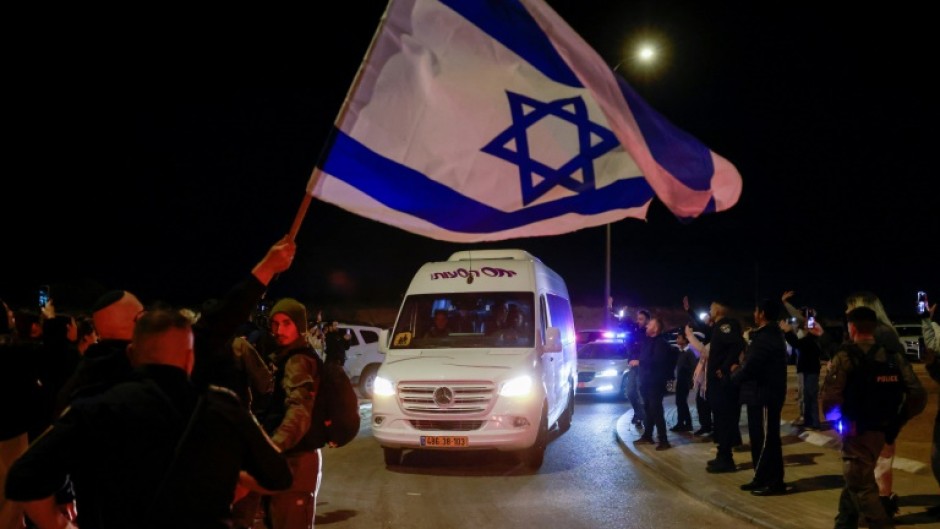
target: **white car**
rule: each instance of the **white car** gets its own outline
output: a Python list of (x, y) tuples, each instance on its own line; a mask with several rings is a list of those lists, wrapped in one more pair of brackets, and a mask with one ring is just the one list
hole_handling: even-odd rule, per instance
[(905, 349), (906, 356), (909, 361), (916, 362), (922, 361), (925, 347), (922, 331), (922, 327), (920, 323), (895, 323), (894, 326)]
[(344, 368), (351, 381), (358, 389), (363, 398), (372, 399), (374, 381), (379, 368), (386, 356), (379, 351), (378, 344), (379, 334), (382, 329), (378, 327), (354, 324), (338, 323), (341, 333), (349, 330), (350, 338), (350, 346), (346, 353), (347, 358)]

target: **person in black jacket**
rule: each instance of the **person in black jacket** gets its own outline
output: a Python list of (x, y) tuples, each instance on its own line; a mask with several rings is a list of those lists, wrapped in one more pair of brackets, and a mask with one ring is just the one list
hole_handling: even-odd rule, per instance
[[(34, 341), (20, 340), (16, 331), (14, 312), (0, 299), (3, 313), (0, 317), (0, 356), (2, 363), (0, 370), (0, 484), (5, 482), (8, 470), (15, 460), (25, 452), (29, 443), (28, 432), (36, 421), (36, 409), (23, 403), (41, 402), (43, 392), (39, 381), (42, 370), (40, 363), (40, 345)], [(0, 486), (0, 527), (23, 527), (23, 506), (17, 502), (9, 501)]]
[(126, 352), (132, 338), (136, 318), (145, 311), (144, 305), (133, 293), (122, 290), (114, 290), (106, 293), (98, 298), (92, 307), (92, 316), (95, 327), (99, 335), (99, 341), (88, 348), (73, 373), (58, 392), (56, 406), (56, 415), (62, 412), (76, 398), (94, 396), (104, 392), (111, 387), (130, 378), (132, 371)]
[(639, 357), (642, 346), (647, 337), (646, 328), (651, 316), (648, 310), (642, 309), (637, 311), (634, 329), (630, 332), (631, 342), (629, 347), (628, 356), (630, 369), (627, 374), (626, 391), (626, 397), (629, 401), (634, 411), (632, 423), (641, 430), (646, 424), (645, 404), (642, 399), (639, 388)]
[(797, 353), (796, 368), (797, 373), (802, 376), (802, 408), (800, 414), (803, 419), (802, 425), (804, 429), (815, 430), (821, 429), (819, 409), (819, 378), (821, 367), (822, 350), (818, 343), (817, 338), (803, 329), (798, 329), (793, 325), (785, 321), (780, 324), (787, 342)]
[(646, 407), (647, 424), (644, 433), (636, 442), (642, 444), (652, 444), (654, 427), (657, 432), (658, 441), (656, 449), (661, 450), (671, 448), (667, 435), (663, 404), (667, 381), (672, 378), (675, 369), (678, 353), (676, 349), (669, 345), (666, 336), (662, 333), (663, 327), (662, 321), (655, 317), (650, 320), (646, 327), (646, 333), (647, 339), (643, 342), (638, 361), (640, 391)]
[(680, 329), (676, 336), (677, 359), (676, 366), (675, 401), (677, 412), (677, 423), (670, 431), (677, 432), (689, 432), (693, 430), (691, 413), (689, 408), (688, 399), (689, 392), (693, 385), (693, 375), (698, 359), (693, 351), (687, 338), (684, 333), (684, 329)]
[(743, 363), (733, 365), (731, 378), (733, 382), (741, 386), (741, 399), (747, 406), (749, 435), (755, 474), (752, 481), (741, 486), (741, 490), (749, 490), (753, 495), (762, 496), (782, 494), (786, 492), (780, 428), (781, 414), (786, 395), (787, 381), (787, 352), (782, 330), (778, 321), (784, 308), (778, 299), (765, 299), (754, 309), (754, 320), (757, 328), (750, 333), (751, 341), (746, 350)]
[(350, 335), (340, 329), (338, 322), (333, 321), (328, 328), (325, 334), (325, 362), (330, 363), (334, 363), (343, 366), (346, 360), (346, 352), (350, 346), (351, 339)]

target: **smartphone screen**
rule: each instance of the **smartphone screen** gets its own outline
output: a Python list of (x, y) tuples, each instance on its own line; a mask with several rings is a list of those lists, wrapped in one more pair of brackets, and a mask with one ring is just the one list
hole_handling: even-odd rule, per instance
[(815, 310), (813, 309), (807, 309), (807, 328), (814, 328), (816, 324), (815, 319)]
[(923, 315), (927, 313), (928, 311), (927, 303), (926, 292), (922, 291), (918, 291), (917, 296), (917, 310), (918, 314)]
[(39, 308), (43, 309), (49, 301), (49, 285), (41, 285), (38, 291), (38, 298)]

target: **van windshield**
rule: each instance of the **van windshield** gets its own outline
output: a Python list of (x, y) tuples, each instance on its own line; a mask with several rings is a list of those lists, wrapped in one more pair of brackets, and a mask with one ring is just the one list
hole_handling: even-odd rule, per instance
[(534, 295), (530, 292), (473, 292), (467, 293), (426, 294), (408, 296), (404, 301), (400, 316), (392, 335), (391, 349), (478, 348), (497, 348), (532, 347), (534, 343)]

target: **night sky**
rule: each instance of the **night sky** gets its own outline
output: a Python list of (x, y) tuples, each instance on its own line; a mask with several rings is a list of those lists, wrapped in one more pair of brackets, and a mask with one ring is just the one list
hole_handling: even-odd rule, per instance
[[(220, 295), (251, 269), (274, 241), (289, 230), (311, 172), (385, 8), (385, 2), (311, 3), (302, 11), (155, 12), (111, 24), (105, 13), (62, 13), (14, 53), (15, 71), (11, 154), (30, 160), (4, 177), (3, 209), (8, 223), (0, 296), (17, 306), (33, 303), (36, 286), (49, 283), (60, 305), (80, 307), (101, 289), (128, 288), (144, 300), (191, 304)], [(656, 72), (638, 72), (625, 63), (617, 69), (652, 107), (739, 168), (743, 181), (743, 197), (728, 211), (681, 223), (656, 200), (646, 222), (630, 218), (612, 225), (611, 288), (617, 306), (676, 306), (686, 293), (701, 307), (717, 295), (747, 309), (758, 298), (796, 289), (795, 304), (817, 306), (824, 316), (839, 316), (845, 296), (856, 289), (873, 290), (887, 302), (889, 315), (898, 320), (912, 318), (916, 289), (940, 301), (940, 267), (928, 255), (939, 237), (935, 59), (932, 18), (913, 3), (893, 3), (877, 10), (838, 10), (813, 4), (779, 4), (572, 0), (549, 2), (613, 67), (622, 61), (625, 45), (643, 34), (657, 34), (667, 43), (666, 60)], [(575, 305), (602, 305), (605, 282), (606, 227), (596, 227), (567, 235), (467, 245), (428, 240), (314, 200), (298, 235), (298, 257), (291, 269), (271, 284), (270, 296), (291, 295), (319, 306), (395, 306), (419, 264), (462, 249), (512, 247), (528, 250), (566, 277)]]

